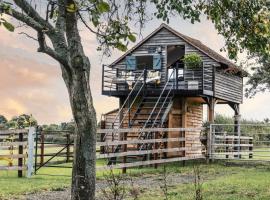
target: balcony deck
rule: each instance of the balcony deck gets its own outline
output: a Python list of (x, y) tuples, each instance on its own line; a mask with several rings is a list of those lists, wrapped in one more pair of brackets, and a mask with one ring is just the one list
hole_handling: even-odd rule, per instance
[(139, 90), (141, 85), (145, 82), (146, 88), (148, 94), (158, 95), (163, 90), (172, 90), (175, 94), (185, 96), (193, 96), (206, 95), (213, 96), (214, 81), (214, 72), (213, 67), (207, 67), (203, 66), (199, 69), (187, 69), (183, 70), (179, 75), (179, 70), (175, 70), (175, 73), (171, 76), (169, 82), (168, 80), (167, 71), (165, 75), (165, 73), (161, 71), (159, 75), (160, 79), (159, 80), (154, 78), (149, 81), (148, 75), (154, 70), (143, 70), (129, 71), (121, 69), (110, 68), (104, 65), (102, 69), (102, 94), (110, 96), (124, 96), (129, 94), (131, 88), (133, 88), (135, 83), (138, 82), (136, 86), (135, 90)]

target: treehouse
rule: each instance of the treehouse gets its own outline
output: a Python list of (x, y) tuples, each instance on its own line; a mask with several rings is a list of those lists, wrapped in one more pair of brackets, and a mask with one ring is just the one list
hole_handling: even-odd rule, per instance
[[(233, 63), (220, 55), (199, 41), (176, 31), (167, 25), (163, 24), (161, 26), (110, 65), (103, 65), (102, 74), (102, 95), (112, 96), (119, 99), (119, 108), (109, 112), (103, 116), (103, 120), (102, 127), (108, 129), (133, 128), (151, 128), (164, 127), (168, 128), (189, 127), (201, 127), (203, 120), (203, 104), (206, 104), (208, 108), (208, 121), (213, 123), (215, 104), (227, 104), (235, 111), (235, 115), (239, 117), (239, 106), (243, 100), (243, 78), (245, 73)], [(103, 140), (108, 141), (139, 139), (144, 139), (154, 137), (152, 133), (128, 133), (124, 137), (116, 133), (104, 135)], [(200, 136), (200, 132), (192, 132), (182, 131), (176, 132), (160, 133), (159, 137), (163, 138), (186, 137)], [(197, 145), (201, 140), (189, 142), (169, 142), (165, 145), (170, 148)], [(179, 156), (179, 153), (166, 153), (167, 157)], [(113, 151), (121, 151), (121, 147), (117, 145)], [(145, 145), (143, 149), (153, 148), (153, 145)], [(189, 152), (185, 151), (182, 156), (188, 156)], [(133, 148), (142, 149), (142, 147), (134, 146), (128, 148)]]

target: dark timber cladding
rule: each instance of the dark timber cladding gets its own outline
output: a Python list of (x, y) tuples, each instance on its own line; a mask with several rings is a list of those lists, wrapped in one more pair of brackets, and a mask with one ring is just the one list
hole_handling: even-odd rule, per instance
[(237, 103), (242, 103), (243, 99), (243, 87), (242, 78), (234, 75), (222, 74), (218, 72), (216, 72), (215, 75), (215, 97), (229, 101)]

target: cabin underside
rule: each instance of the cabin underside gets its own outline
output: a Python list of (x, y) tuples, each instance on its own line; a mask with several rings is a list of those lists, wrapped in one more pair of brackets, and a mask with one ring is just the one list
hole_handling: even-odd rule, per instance
[[(153, 111), (153, 107), (155, 107), (157, 97), (153, 96), (147, 96), (147, 98), (142, 97), (138, 98), (130, 108), (123, 108), (122, 112), (117, 120), (115, 120), (118, 115), (119, 109), (113, 111), (104, 115), (104, 122), (102, 128), (111, 129), (118, 129), (121, 123), (120, 129), (141, 128), (154, 128), (161, 127), (158, 125), (162, 124), (162, 128), (201, 128), (203, 125), (203, 105), (206, 104), (208, 108), (208, 121), (213, 122), (214, 116), (214, 108), (216, 103), (226, 103), (223, 101), (218, 101), (215, 99), (209, 99), (202, 97), (190, 97), (174, 96), (171, 101), (165, 100), (160, 102), (160, 104), (164, 104), (164, 109), (157, 110)], [(185, 138), (185, 141), (174, 141), (159, 143), (158, 149), (166, 149), (185, 148), (185, 151), (166, 152), (159, 155), (161, 158), (184, 157), (200, 156), (205, 154), (205, 142), (202, 142), (202, 138), (206, 139), (202, 131), (199, 130), (195, 131), (181, 131), (159, 132), (151, 133), (146, 137), (142, 137), (143, 132), (131, 132), (124, 134), (119, 134), (116, 132), (109, 134), (107, 134), (103, 141), (117, 141), (143, 139), (180, 138)], [(141, 150), (145, 148), (131, 144), (126, 146), (126, 149), (121, 149), (117, 150), (117, 145), (108, 150), (109, 152), (132, 151)], [(236, 115), (239, 115), (239, 105), (227, 102), (235, 111)], [(153, 149), (154, 147), (150, 143), (148, 149)], [(143, 159), (139, 156), (136, 156), (136, 159)], [(158, 103), (156, 106), (162, 107)], [(124, 103), (121, 101), (120, 105)], [(151, 118), (148, 117), (152, 114)], [(149, 122), (146, 127), (147, 121)]]

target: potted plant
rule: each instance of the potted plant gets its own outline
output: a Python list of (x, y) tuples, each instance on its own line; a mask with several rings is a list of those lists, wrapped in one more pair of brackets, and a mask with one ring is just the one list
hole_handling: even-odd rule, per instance
[(189, 53), (191, 54), (186, 54), (183, 59), (182, 59), (184, 63), (187, 70), (188, 71), (190, 71), (192, 75), (192, 80), (188, 80), (187, 83), (187, 89), (190, 90), (198, 90), (199, 88), (199, 81), (194, 77), (195, 70), (199, 69), (202, 65), (202, 58), (196, 53)]
[(182, 59), (187, 69), (197, 69), (201, 67), (202, 59), (197, 53), (189, 53), (191, 54), (186, 54), (183, 59)]

